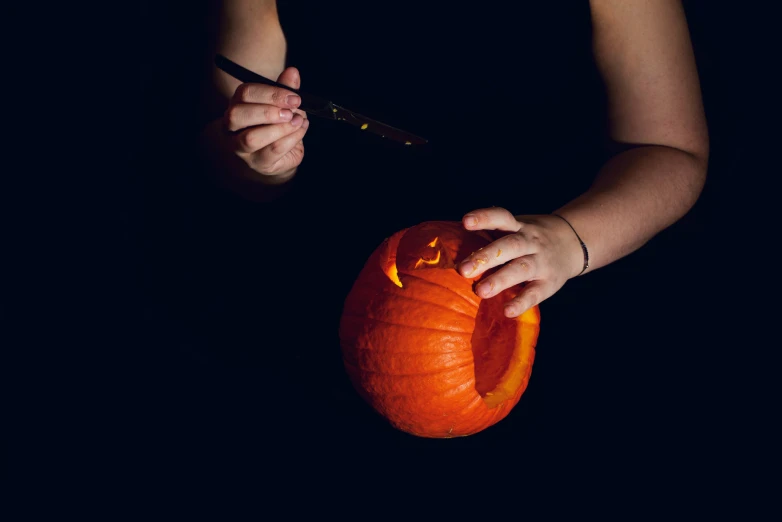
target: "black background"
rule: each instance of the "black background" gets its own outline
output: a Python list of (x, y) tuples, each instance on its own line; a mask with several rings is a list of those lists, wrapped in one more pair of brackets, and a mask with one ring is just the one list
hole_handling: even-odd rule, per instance
[[(589, 58), (587, 2), (509, 13), (494, 5), (475, 13), (402, 3), (382, 9), (358, 1), (315, 6), (280, 1), (280, 15), (289, 43), (288, 63), (300, 68), (304, 90), (431, 139), (424, 149), (404, 148), (337, 123), (314, 120), (306, 140), (306, 158), (288, 195), (273, 204), (250, 203), (213, 188), (201, 175), (194, 137), (202, 121), (198, 97), (209, 33), (210, 12), (200, 3), (142, 2), (101, 28), (121, 40), (113, 73), (87, 82), (102, 121), (90, 126), (90, 176), (69, 183), (78, 193), (61, 216), (75, 217), (73, 225), (50, 224), (58, 233), (50, 245), (65, 276), (39, 293), (24, 292), (17, 309), (32, 311), (26, 338), (38, 380), (25, 382), (16, 393), (25, 445), (12, 446), (11, 454), (60, 485), (77, 476), (109, 477), (156, 490), (217, 478), (250, 486), (271, 476), (305, 489), (333, 485), (335, 469), (366, 478), (397, 473), (445, 476), (469, 466), (541, 471), (550, 481), (562, 470), (598, 468), (616, 476), (646, 477), (659, 473), (671, 482), (718, 473), (735, 457), (721, 453), (747, 415), (739, 398), (738, 374), (751, 372), (759, 356), (747, 339), (744, 314), (748, 291), (736, 286), (754, 268), (715, 253), (740, 234), (745, 188), (761, 131), (746, 105), (756, 100), (753, 58), (760, 56), (751, 9), (741, 12), (705, 2), (686, 2), (712, 140), (709, 178), (700, 200), (689, 214), (633, 255), (572, 282), (541, 305), (541, 332), (530, 387), (507, 419), (475, 436), (449, 440), (418, 439), (392, 429), (355, 395), (341, 366), (336, 330), (343, 298), (371, 250), (393, 231), (429, 219), (457, 219), (473, 208), (498, 204), (518, 214), (551, 211), (587, 187), (601, 162), (602, 98)], [(744, 346), (742, 370), (729, 364)], [(49, 344), (34, 342), (38, 334), (55, 337)]]

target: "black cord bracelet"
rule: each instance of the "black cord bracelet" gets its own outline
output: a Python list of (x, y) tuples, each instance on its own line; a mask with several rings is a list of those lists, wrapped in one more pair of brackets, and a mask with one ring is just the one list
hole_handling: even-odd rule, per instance
[(555, 213), (550, 214), (561, 219), (567, 223), (576, 236), (581, 246), (583, 252), (584, 258), (584, 263), (582, 271), (578, 274), (580, 277), (589, 266), (589, 256), (587, 248), (585, 244), (580, 237), (570, 222), (563, 217)]

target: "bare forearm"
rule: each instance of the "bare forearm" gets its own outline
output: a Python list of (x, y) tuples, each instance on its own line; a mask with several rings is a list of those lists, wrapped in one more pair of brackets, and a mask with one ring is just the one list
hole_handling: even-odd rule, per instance
[[(201, 149), (209, 163), (209, 171), (220, 184), (251, 200), (267, 200), (278, 196), (284, 189), (283, 185), (292, 178), (303, 155), (301, 140), (306, 129), (301, 115), (292, 114), (296, 106), (288, 103), (291, 92), (280, 88), (254, 84), (243, 84), (214, 66), (209, 88), (210, 121), (201, 131)], [(224, 0), (220, 5), (218, 36), (212, 50), (265, 77), (296, 88), (300, 80), (297, 70), (285, 67), (287, 43), (279, 21), (275, 0)]]
[(701, 193), (706, 176), (707, 158), (665, 146), (641, 146), (617, 155), (604, 165), (592, 187), (584, 194), (556, 211), (570, 222), (589, 249), (589, 271), (606, 265), (635, 251), (664, 229), (671, 225), (689, 211)]
[[(221, 7), (218, 34), (215, 51), (270, 79), (276, 79), (285, 67), (287, 43), (279, 19), (275, 0), (224, 0)], [(222, 71), (215, 69), (213, 79), (214, 85), (225, 105), (241, 83)]]

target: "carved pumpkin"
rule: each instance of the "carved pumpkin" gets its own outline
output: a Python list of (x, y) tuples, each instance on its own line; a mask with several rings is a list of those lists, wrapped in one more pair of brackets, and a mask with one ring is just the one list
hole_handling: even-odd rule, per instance
[(530, 378), (539, 330), (540, 317), (537, 305), (514, 320), (503, 315), (503, 304), (520, 292), (517, 286), (484, 301), (473, 292), (474, 285), (482, 276), (468, 280), (457, 272), (458, 263), (472, 252), (488, 245), (492, 240), (487, 233), (466, 231), (459, 222), (432, 221), (400, 231), (384, 241), (369, 258), (346, 299), (339, 330), (344, 365), (353, 385), (364, 400), (398, 429), (420, 437), (445, 438), (475, 434), (505, 418), (520, 399)]

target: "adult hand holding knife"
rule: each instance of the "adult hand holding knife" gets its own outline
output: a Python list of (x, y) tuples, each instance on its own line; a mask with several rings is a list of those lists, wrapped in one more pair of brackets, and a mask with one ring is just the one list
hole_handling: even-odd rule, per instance
[(244, 194), (249, 190), (269, 191), (264, 186), (283, 184), (292, 178), (304, 157), (303, 139), (309, 126), (307, 115), (300, 107), (302, 100), (296, 89), (301, 82), (298, 70), (293, 67), (286, 67), (278, 77), (279, 82), (246, 81), (231, 75), (234, 83), (222, 89), (227, 99), (227, 104), (220, 108), (221, 117), (210, 124), (204, 132), (205, 150), (209, 152), (213, 162), (212, 169), (219, 181)]
[(340, 121), (344, 121), (361, 129), (407, 145), (424, 144), (427, 140), (408, 132), (369, 118), (335, 104), (330, 101), (308, 93), (300, 92), (273, 81), (255, 73), (233, 62), (222, 55), (218, 54), (215, 58), (215, 63), (217, 67), (233, 77), (245, 83), (253, 83), (264, 84), (283, 89), (291, 90), (299, 95), (297, 107), (309, 114)]
[[(332, 120), (345, 122), (365, 131), (407, 146), (424, 144), (428, 141), (416, 135), (372, 119), (335, 104), (329, 100), (301, 91), (293, 87), (269, 79), (241, 66), (218, 53), (215, 58), (216, 67), (241, 82), (230, 101), (222, 122), (222, 131), (228, 133), (229, 149), (259, 175), (254, 178), (264, 184), (280, 184), (290, 179), (303, 158), (304, 150), (302, 140), (309, 126), (308, 114)], [(289, 67), (282, 74), (280, 80), (286, 75), (291, 76), (286, 80), (295, 86), (299, 83), (298, 70)]]
[(301, 90), (301, 77), (297, 68), (285, 65), (287, 43), (278, 18), (275, 0), (231, 0), (220, 3), (216, 41), (210, 51), (209, 61), (214, 63), (212, 80), (208, 86), (208, 98), (213, 104), (205, 110), (215, 118), (203, 129), (202, 149), (211, 163), (207, 168), (220, 184), (253, 200), (274, 198), (289, 184), (303, 160), (309, 114), (331, 119), (335, 122), (353, 124), (357, 133), (364, 132), (377, 135), (378, 140), (393, 140), (403, 149), (425, 142), (421, 138), (372, 120)]

